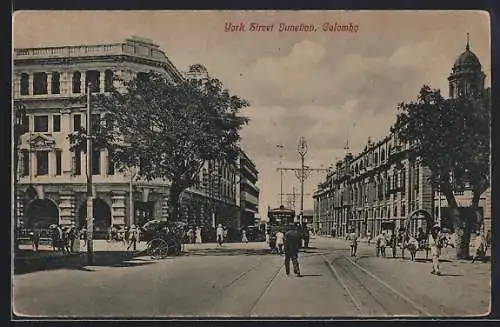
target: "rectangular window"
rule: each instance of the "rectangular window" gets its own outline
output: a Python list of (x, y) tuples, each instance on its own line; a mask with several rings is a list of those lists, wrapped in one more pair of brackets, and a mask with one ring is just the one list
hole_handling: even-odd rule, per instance
[(48, 165), (48, 151), (38, 151), (37, 153), (36, 151), (37, 167), (37, 176), (48, 175), (49, 168)]
[(33, 94), (36, 95), (46, 94), (48, 93), (47, 84), (47, 74), (44, 72), (37, 72), (39, 73), (34, 73), (33, 78)]
[(92, 174), (95, 175), (100, 175), (100, 159), (101, 151), (99, 150), (94, 150), (92, 153)]
[(59, 72), (52, 72), (51, 84), (51, 88), (52, 94), (60, 94), (60, 76)]
[(42, 115), (44, 116), (34, 116), (34, 124), (35, 122), (34, 131), (37, 132), (48, 132), (48, 116), (46, 115)]
[(73, 169), (74, 173), (74, 175), (81, 175), (81, 167), (82, 163), (81, 158), (81, 153), (80, 151), (76, 151), (74, 157), (74, 162), (73, 160), (74, 165)]
[(62, 175), (62, 152), (60, 151), (56, 151), (56, 175)]
[(53, 132), (60, 132), (61, 120), (61, 116), (59, 115), (53, 115)]
[(29, 176), (30, 164), (30, 159), (29, 152), (25, 150), (23, 151), (22, 152), (22, 170), (21, 172), (22, 176)]
[(108, 150), (108, 166), (107, 175), (114, 175), (115, 171), (115, 168), (113, 160), (112, 161), (113, 154), (112, 150)]
[(21, 74), (20, 85), (20, 95), (29, 95), (29, 74), (25, 73), (23, 73)]
[(26, 115), (24, 116), (23, 117), (22, 123), (23, 127), (23, 131), (28, 132), (30, 131), (30, 119), (28, 115)]
[(81, 115), (79, 114), (75, 114), (73, 117), (73, 131), (75, 131), (81, 128), (82, 127), (81, 123), (82, 123), (81, 119)]

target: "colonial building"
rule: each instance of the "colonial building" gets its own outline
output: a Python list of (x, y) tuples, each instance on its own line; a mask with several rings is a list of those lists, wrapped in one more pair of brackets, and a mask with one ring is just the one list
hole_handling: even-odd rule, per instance
[[(14, 101), (27, 109), (24, 124), (28, 132), (21, 137), (18, 170), (17, 210), (18, 224), (32, 227), (35, 223), (43, 228), (54, 223), (83, 225), (85, 221), (86, 181), (86, 154), (71, 152), (67, 136), (81, 126), (86, 126), (86, 103), (83, 96), (87, 91), (85, 86), (90, 83), (91, 93), (108, 92), (113, 87), (122, 87), (112, 77), (117, 76), (125, 80), (131, 79), (136, 74), (144, 73), (152, 70), (163, 74), (173, 82), (187, 78), (172, 63), (161, 49), (149, 39), (133, 37), (120, 43), (106, 44), (14, 49), (13, 94)], [(111, 225), (141, 224), (150, 219), (167, 219), (169, 184), (164, 182), (137, 180), (132, 173), (118, 173), (110, 160), (108, 150), (93, 151), (92, 160), (93, 185), (95, 197), (94, 211), (96, 234), (103, 232)], [(205, 182), (186, 191), (182, 198), (184, 214), (193, 224), (209, 227), (217, 221), (232, 224), (239, 212), (239, 199), (237, 195), (239, 169), (233, 165), (217, 162), (207, 162), (200, 174), (200, 180)]]
[[(328, 173), (326, 180), (319, 185), (314, 195), (314, 207), (313, 226), (319, 233), (328, 234), (334, 233), (338, 236), (344, 236), (352, 226), (362, 237), (370, 230), (373, 236), (379, 233), (383, 222), (390, 221), (395, 223), (396, 228), (400, 228), (402, 220), (415, 210), (424, 210), (431, 214), (444, 225), (451, 227), (444, 197), (439, 202), (439, 194), (432, 187), (428, 181), (430, 170), (422, 166), (417, 158), (413, 157), (409, 151), (410, 144), (400, 142), (396, 135), (392, 134), (375, 143), (369, 140), (363, 151), (355, 156), (350, 152)], [(467, 43), (466, 49), (459, 57), (453, 66), (451, 75), (448, 79), (450, 83), (449, 97), (454, 97), (471, 92), (484, 92), (484, 76), (479, 61)], [(484, 214), (486, 230), (491, 228), (490, 190), (481, 197), (479, 205)], [(470, 190), (466, 187), (463, 191), (455, 193), (460, 207), (469, 206), (472, 196)], [(410, 226), (410, 232), (414, 232), (424, 224), (424, 220), (415, 219)]]

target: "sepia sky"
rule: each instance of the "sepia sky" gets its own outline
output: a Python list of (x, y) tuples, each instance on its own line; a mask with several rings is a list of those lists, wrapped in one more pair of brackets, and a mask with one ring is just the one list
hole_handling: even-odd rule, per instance
[[(252, 119), (242, 132), (242, 146), (259, 168), (259, 176), (261, 217), (265, 215), (268, 206), (275, 207), (279, 205), (280, 177), (276, 170), (280, 160), (277, 144), (283, 144), (283, 166), (293, 168), (300, 167), (297, 151), (299, 136), (305, 136), (309, 147), (305, 163), (314, 168), (326, 168), (345, 154), (344, 148), (348, 134), (351, 151), (355, 154), (363, 149), (369, 137), (376, 141), (387, 135), (396, 115), (395, 108), (398, 102), (414, 100), (423, 83), (442, 90), (444, 95), (448, 97), (448, 78), (454, 61), (466, 47), (466, 33), (470, 33), (470, 48), (479, 58), (487, 76), (485, 84), (490, 85), (490, 37), (489, 16), (486, 12), (460, 11), (376, 11), (294, 11), (226, 12), (206, 11), (202, 12), (160, 11), (89, 11), (90, 12), (19, 12), (14, 16), (13, 47), (36, 47), (120, 42), (133, 35), (149, 38), (158, 44), (179, 70), (186, 70), (189, 64), (202, 63), (212, 76), (219, 78), (231, 92), (247, 99), (251, 104), (243, 113)], [(278, 32), (279, 23), (292, 24), (311, 24), (317, 28), (317, 32)], [(323, 32), (323, 23), (358, 25), (357, 32)], [(301, 186), (290, 171), (284, 178), (284, 192), (291, 193), (294, 186), (297, 193)], [(314, 173), (305, 185), (305, 193), (312, 194), (318, 182), (324, 178), (325, 173)], [(248, 32), (251, 22), (275, 25), (272, 32)], [(247, 32), (224, 32), (225, 23), (246, 24)], [(313, 203), (311, 196), (306, 195), (304, 205), (305, 209), (312, 209)]]

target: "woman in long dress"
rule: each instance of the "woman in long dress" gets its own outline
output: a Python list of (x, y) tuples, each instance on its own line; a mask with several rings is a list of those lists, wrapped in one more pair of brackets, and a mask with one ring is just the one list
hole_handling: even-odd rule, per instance
[(196, 230), (196, 242), (197, 244), (201, 244), (202, 242), (201, 232), (201, 228), (197, 227)]
[(243, 229), (242, 232), (242, 243), (248, 243), (248, 240), (246, 234), (246, 230)]

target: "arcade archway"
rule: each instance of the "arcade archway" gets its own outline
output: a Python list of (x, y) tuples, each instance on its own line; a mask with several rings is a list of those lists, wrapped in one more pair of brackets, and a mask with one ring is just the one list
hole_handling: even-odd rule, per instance
[(24, 214), (24, 226), (28, 228), (46, 228), (53, 224), (59, 224), (59, 210), (57, 205), (52, 201), (48, 199), (37, 199), (30, 202), (27, 207)]
[[(103, 200), (99, 198), (95, 198), (93, 201), (94, 230), (95, 238), (105, 238), (111, 225), (111, 209), (107, 203)], [(79, 216), (78, 223), (80, 228), (87, 226), (86, 215), (86, 202), (83, 202), (79, 208)]]
[[(405, 221), (404, 226), (404, 227), (406, 231), (410, 231), (411, 227), (411, 223), (416, 220), (419, 220), (423, 221), (422, 228), (423, 230), (428, 232), (432, 226), (434, 221), (434, 220), (431, 214), (427, 211), (422, 209), (417, 209), (419, 210), (415, 210), (408, 215)], [(412, 231), (410, 232), (414, 232), (416, 231)]]

